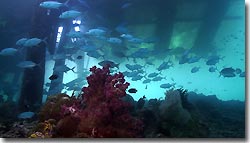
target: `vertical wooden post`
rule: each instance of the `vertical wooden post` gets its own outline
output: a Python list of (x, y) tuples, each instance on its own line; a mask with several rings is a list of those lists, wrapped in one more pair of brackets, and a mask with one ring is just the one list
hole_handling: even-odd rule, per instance
[[(45, 70), (45, 61), (46, 49), (47, 45), (45, 42), (41, 42), (38, 46), (28, 48), (25, 60), (33, 61), (35, 63), (39, 65), (31, 69), (25, 69), (23, 75), (21, 88), (19, 102), (19, 109), (20, 111), (24, 111), (26, 110), (25, 106), (29, 106), (32, 111), (39, 109), (40, 106), (42, 101), (43, 89)], [(29, 34), (31, 39), (32, 38), (34, 37), (38, 38), (43, 39), (49, 38), (51, 34), (55, 34), (56, 33), (51, 33), (53, 26), (57, 24), (58, 20), (58, 17), (59, 13), (52, 13), (49, 15), (47, 15), (47, 10), (45, 9), (40, 8), (39, 5), (43, 0), (41, 0), (37, 1), (37, 2), (32, 21), (32, 26), (31, 30)], [(49, 47), (52, 48), (54, 47)]]
[(176, 0), (167, 0), (163, 2), (159, 0), (157, 2), (158, 11), (157, 14), (158, 22), (156, 25), (156, 29), (155, 34), (158, 38), (158, 40), (155, 45), (155, 51), (157, 51), (157, 57), (165, 57), (168, 51), (169, 45), (170, 47), (171, 38), (173, 33), (174, 23), (176, 21), (174, 21), (176, 14), (177, 8), (177, 4)]
[(210, 51), (214, 50), (215, 46), (213, 45), (213, 41), (216, 36), (217, 32), (220, 27), (220, 25), (223, 20), (229, 6), (229, 0), (211, 0), (207, 1), (207, 7), (204, 16), (204, 20), (202, 21), (201, 26), (196, 39), (193, 46), (192, 51), (200, 55), (205, 55)]

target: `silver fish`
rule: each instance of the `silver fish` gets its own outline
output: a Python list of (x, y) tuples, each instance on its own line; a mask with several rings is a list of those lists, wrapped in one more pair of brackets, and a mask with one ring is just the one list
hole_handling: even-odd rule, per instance
[(18, 64), (17, 65), (18, 67), (23, 68), (32, 68), (39, 65), (40, 64), (37, 64), (31, 61), (23, 61)]
[(55, 1), (47, 1), (41, 2), (39, 6), (43, 8), (52, 9), (57, 9), (61, 7), (62, 6), (67, 4), (69, 0), (67, 2), (63, 3), (62, 3)]
[(66, 11), (62, 13), (59, 17), (59, 18), (64, 19), (76, 18), (80, 16), (82, 13), (78, 11), (72, 10), (68, 10), (70, 11)]
[(12, 56), (16, 54), (18, 50), (14, 48), (4, 48), (6, 49), (2, 49), (0, 52), (0, 55), (5, 56)]

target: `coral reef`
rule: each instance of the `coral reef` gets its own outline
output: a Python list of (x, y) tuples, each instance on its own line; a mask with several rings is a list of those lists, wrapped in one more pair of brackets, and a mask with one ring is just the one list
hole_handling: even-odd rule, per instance
[[(141, 137), (143, 129), (143, 125), (142, 121), (137, 118), (132, 116), (130, 112), (131, 104), (123, 100), (126, 95), (125, 91), (129, 85), (129, 83), (125, 81), (124, 77), (122, 73), (117, 73), (111, 76), (108, 65), (101, 69), (94, 66), (89, 70), (93, 73), (87, 77), (88, 83), (88, 87), (83, 87), (83, 92), (81, 96), (77, 98), (69, 96), (65, 94), (60, 94), (49, 98), (45, 105), (39, 114), (40, 121), (44, 121), (50, 119), (55, 119), (57, 123), (56, 122), (55, 132), (52, 137)], [(44, 132), (38, 130), (33, 136), (36, 137), (36, 133), (44, 138)]]
[[(231, 101), (220, 101), (214, 96), (198, 96), (196, 93), (188, 92), (182, 89), (171, 89), (165, 92), (165, 99), (153, 99), (147, 100), (144, 96), (137, 103), (132, 97), (125, 92), (129, 85), (125, 80), (122, 73), (110, 74), (109, 67), (98, 68), (94, 66), (89, 70), (93, 73), (87, 77), (88, 86), (82, 88), (82, 92), (78, 97), (74, 96), (71, 97), (65, 94), (61, 94), (50, 96), (38, 115), (40, 123), (23, 123), (13, 124), (5, 123), (1, 124), (0, 129), (2, 133), (2, 137), (19, 137), (42, 138), (71, 137), (98, 138), (127, 138), (136, 137), (159, 138), (169, 138), (176, 137), (180, 138), (195, 137), (244, 137), (244, 106), (243, 102)], [(36, 125), (36, 127), (31, 129)]]
[[(136, 108), (140, 101), (134, 101), (132, 97), (127, 94), (123, 95), (124, 92), (117, 90), (117, 96), (107, 96), (106, 87), (112, 91), (116, 90), (116, 85), (124, 86), (123, 91), (125, 91), (127, 85), (126, 82), (117, 82), (122, 80), (116, 80), (116, 83), (110, 82), (118, 77), (118, 79), (123, 77), (120, 75), (110, 75), (108, 70), (99, 69), (99, 72), (93, 72), (89, 81), (104, 85), (111, 84), (115, 86), (101, 86), (91, 84), (104, 90), (102, 92), (95, 90), (90, 90), (93, 86), (89, 86), (83, 89), (90, 92), (83, 93), (78, 97), (70, 97), (65, 94), (60, 94), (50, 97), (40, 113), (40, 122), (34, 121), (35, 119), (16, 121), (12, 119), (0, 122), (0, 131), (1, 137), (8, 138), (39, 138), (72, 137), (135, 137), (158, 138), (208, 138), (245, 138), (245, 106), (244, 102), (236, 101), (221, 101), (214, 95), (206, 96), (202, 94), (198, 94), (181, 89), (166, 91), (166, 99), (145, 99), (145, 104), (140, 109)], [(105, 82), (96, 82), (101, 74)], [(48, 104), (52, 101), (52, 105)], [(92, 78), (97, 80), (90, 80)]]

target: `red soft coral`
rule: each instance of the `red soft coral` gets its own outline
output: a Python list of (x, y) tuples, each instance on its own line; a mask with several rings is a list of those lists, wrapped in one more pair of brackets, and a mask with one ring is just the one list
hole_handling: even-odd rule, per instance
[(141, 121), (131, 116), (128, 110), (130, 106), (130, 104), (122, 100), (122, 97), (127, 96), (125, 91), (129, 85), (129, 83), (125, 81), (124, 77), (122, 73), (118, 73), (110, 76), (109, 66), (106, 66), (101, 69), (94, 66), (89, 70), (93, 73), (87, 78), (88, 82), (88, 87), (84, 87), (82, 96), (83, 102), (87, 107), (79, 113), (81, 119), (80, 124), (78, 128), (78, 136), (89, 137), (139, 137), (142, 130), (143, 125)]

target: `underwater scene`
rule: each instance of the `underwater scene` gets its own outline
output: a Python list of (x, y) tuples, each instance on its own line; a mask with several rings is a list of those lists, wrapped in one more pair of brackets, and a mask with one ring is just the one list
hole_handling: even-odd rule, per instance
[(24, 0), (20, 1), (0, 0), (0, 129), (0, 137), (7, 138), (166, 138), (245, 138), (245, 97), (246, 92), (245, 63), (245, 1), (237, 0)]

